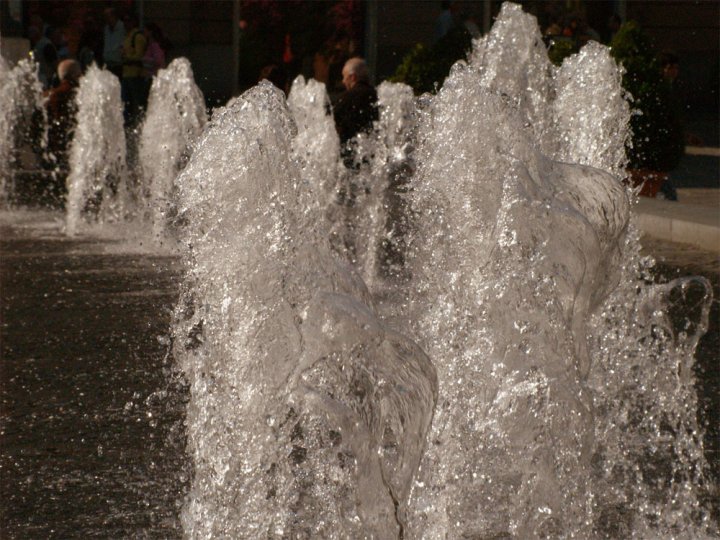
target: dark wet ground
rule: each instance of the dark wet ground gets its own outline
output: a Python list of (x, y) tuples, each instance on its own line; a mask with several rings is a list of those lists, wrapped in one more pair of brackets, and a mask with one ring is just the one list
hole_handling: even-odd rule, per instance
[(172, 258), (143, 255), (103, 254), (96, 243), (53, 238), (29, 238), (6, 227), (0, 227), (0, 341), (0, 534), (1, 538), (158, 538), (179, 537), (181, 532), (178, 520), (179, 496), (187, 490), (188, 469), (182, 423), (187, 392), (173, 380), (167, 335), (176, 293), (177, 263)]
[[(5, 219), (0, 232), (0, 538), (180, 538), (179, 511), (191, 472), (184, 450), (183, 414), (187, 392), (173, 370), (168, 338), (171, 311), (177, 296), (176, 279), (180, 273), (177, 259), (132, 252), (109, 241), (68, 240), (52, 226), (11, 227)], [(697, 368), (701, 423), (707, 427), (706, 448), (714, 478), (720, 478), (720, 328), (720, 303), (715, 299), (711, 315), (711, 331), (700, 343)], [(720, 299), (720, 264), (714, 255), (679, 250), (674, 246), (650, 243), (648, 251), (659, 254), (658, 274), (666, 278), (702, 273), (711, 279), (716, 295)]]

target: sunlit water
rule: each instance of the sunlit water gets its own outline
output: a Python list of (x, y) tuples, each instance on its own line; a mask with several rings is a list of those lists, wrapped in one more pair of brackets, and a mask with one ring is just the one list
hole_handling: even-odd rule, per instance
[(93, 65), (81, 79), (76, 98), (78, 108), (77, 124), (70, 148), (69, 155), (70, 172), (67, 180), (66, 227), (69, 235), (77, 234), (87, 225), (106, 222), (121, 221), (126, 217), (130, 203), (126, 157), (126, 145), (119, 80), (110, 72)]
[(150, 215), (137, 217), (150, 223), (157, 240), (164, 240), (172, 228), (172, 221), (177, 212), (174, 180), (185, 165), (192, 151), (192, 144), (201, 132), (207, 120), (203, 95), (195, 83), (189, 61), (183, 57), (172, 61), (168, 67), (159, 71), (151, 86), (146, 117), (142, 125), (139, 148), (140, 168), (139, 207)]
[(46, 143), (44, 133), (38, 134), (32, 134), (34, 112), (44, 112), (43, 104), (42, 87), (36, 75), (37, 65), (31, 60), (23, 60), (11, 69), (0, 55), (0, 204), (6, 204), (11, 198), (14, 188), (13, 171), (18, 166), (20, 145), (22, 141), (29, 141), (34, 137), (38, 139), (36, 143), (43, 147)]
[[(80, 206), (84, 224), (75, 240), (64, 240), (50, 222), (51, 242), (31, 226), (12, 231), (9, 253), (29, 235), (40, 250), (71, 249), (59, 259), (71, 263), (77, 252), (112, 261), (113, 284), (137, 263), (150, 276), (176, 265), (176, 258), (154, 260), (141, 252), (156, 244), (158, 226), (178, 238), (181, 271), (170, 272), (173, 294), (142, 304), (150, 311), (175, 304), (174, 314), (150, 321), (142, 314), (111, 320), (129, 332), (133, 324), (172, 326), (171, 337), (138, 330), (138, 351), (171, 350), (184, 382), (169, 367), (157, 382), (142, 382), (143, 406), (133, 397), (113, 425), (123, 424), (137, 407), (153, 430), (153, 403), (176, 415), (187, 398), (184, 430), (175, 423), (163, 446), (168, 466), (138, 489), (148, 493), (165, 486), (155, 511), (131, 510), (131, 516), (164, 515), (150, 530), (193, 537), (404, 538), (695, 538), (717, 534), (711, 515), (715, 485), (704, 451), (702, 421), (712, 400), (703, 389), (699, 405), (693, 353), (708, 324), (710, 283), (689, 277), (654, 285), (652, 260), (643, 256), (630, 213), (633, 196), (621, 183), (629, 109), (620, 85), (620, 72), (603, 46), (592, 44), (557, 69), (549, 63), (534, 18), (506, 3), (490, 35), (475, 43), (469, 61), (458, 63), (437, 95), (414, 99), (407, 87), (385, 83), (378, 88), (381, 115), (375, 133), (360, 137), (353, 167), (341, 161), (323, 86), (297, 79), (288, 99), (266, 82), (215, 111), (200, 136), (176, 137), (178, 155), (128, 199), (135, 205), (146, 197), (156, 230), (143, 234), (135, 212), (87, 212), (91, 196)], [(73, 310), (81, 334), (96, 325)], [(95, 75), (101, 90), (113, 96), (114, 82)], [(4, 269), (15, 279), (44, 272), (41, 265), (19, 275)], [(90, 337), (89, 346), (112, 351), (112, 345)], [(168, 510), (169, 501), (182, 498), (182, 509)], [(8, 222), (22, 224), (24, 218), (16, 213)], [(47, 472), (62, 479), (64, 468)]]
[[(192, 473), (182, 427), (188, 388), (176, 382), (172, 358), (168, 357), (170, 313), (178, 293), (179, 265), (174, 258), (148, 256), (145, 246), (89, 237), (68, 240), (62, 232), (62, 214), (32, 211), (3, 214), (0, 235), (0, 291), (3, 374), (0, 396), (2, 411), (0, 455), (1, 529), (7, 538), (50, 537), (181, 537), (180, 508)], [(699, 411), (708, 427), (705, 450), (717, 479), (718, 467), (718, 384), (717, 356), (720, 319), (715, 301), (710, 332), (700, 342), (697, 356)], [(644, 241), (659, 259), (659, 268), (667, 278), (701, 274), (710, 276), (717, 292), (720, 278), (715, 255)]]

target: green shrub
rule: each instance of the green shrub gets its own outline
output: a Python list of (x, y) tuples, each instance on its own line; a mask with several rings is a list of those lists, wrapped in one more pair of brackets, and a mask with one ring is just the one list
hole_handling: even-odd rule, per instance
[(578, 52), (577, 46), (576, 46), (574, 41), (567, 38), (558, 37), (554, 37), (549, 40), (548, 56), (552, 63), (557, 66), (560, 66), (565, 58), (570, 56)]
[(442, 85), (452, 66), (457, 60), (464, 59), (471, 48), (471, 35), (463, 28), (455, 28), (429, 48), (418, 43), (404, 58), (394, 74), (389, 80), (393, 82), (401, 82), (410, 85), (417, 95), (427, 92), (435, 93)]

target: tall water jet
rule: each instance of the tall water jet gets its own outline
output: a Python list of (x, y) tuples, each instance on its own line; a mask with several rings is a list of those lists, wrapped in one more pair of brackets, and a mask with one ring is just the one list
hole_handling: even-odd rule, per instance
[(401, 536), (406, 524), (406, 504), (436, 400), (436, 377), (430, 361), (412, 341), (386, 328), (374, 313), (368, 291), (352, 271), (329, 253), (323, 227), (301, 203), (306, 186), (292, 157), (293, 124), (279, 91), (265, 82), (215, 112), (190, 161), (178, 179), (183, 236), (189, 255), (182, 302), (176, 314), (175, 353), (189, 382), (191, 395), (188, 411), (189, 449), (195, 465), (195, 475), (182, 518), (189, 538), (216, 536), (246, 538)]
[[(37, 77), (37, 65), (31, 60), (22, 60), (12, 69), (0, 55), (0, 205), (6, 205), (11, 195), (14, 173), (17, 166), (17, 153), (22, 143), (28, 143), (32, 137), (33, 115), (38, 111), (45, 112), (43, 106), (42, 87)], [(44, 129), (40, 141), (42, 146), (46, 145)]]
[[(417, 229), (412, 236), (409, 318), (438, 371), (439, 397), (429, 443), (411, 499), (408, 538), (499, 537), (554, 537), (702, 535), (708, 522), (701, 508), (703, 455), (692, 405), (661, 412), (660, 402), (678, 404), (692, 393), (692, 373), (664, 340), (650, 339), (651, 323), (634, 332), (621, 332), (622, 325), (632, 328), (642, 302), (636, 291), (645, 287), (620, 259), (631, 254), (638, 241), (629, 221), (629, 196), (621, 182), (629, 109), (622, 99), (619, 73), (604, 49), (596, 45), (569, 61), (557, 76), (542, 52), (534, 19), (506, 3), (490, 35), (476, 43), (469, 65), (459, 62), (422, 117), (419, 130), (418, 171), (412, 196)], [(623, 478), (621, 489), (610, 489), (612, 474), (638, 467), (638, 457), (664, 446), (664, 456), (652, 472), (669, 493), (637, 474)], [(666, 357), (673, 385), (654, 368), (644, 365), (660, 347)], [(648, 407), (648, 395), (635, 402), (630, 390), (645, 383), (663, 396)], [(598, 372), (614, 369), (630, 355), (634, 358), (618, 371), (624, 376), (598, 379)], [(656, 419), (637, 421), (637, 412), (653, 409)], [(561, 163), (556, 158), (591, 164), (599, 169)], [(574, 83), (580, 81), (595, 79), (596, 87)], [(666, 458), (682, 454), (681, 466)], [(601, 89), (610, 100), (599, 107)], [(659, 434), (642, 441), (655, 425)], [(694, 329), (702, 331), (702, 309)], [(627, 439), (638, 446), (622, 448)], [(679, 350), (691, 350), (693, 339)], [(622, 406), (611, 403), (622, 394)], [(661, 418), (673, 427), (661, 429)], [(625, 504), (625, 517), (615, 510)], [(624, 420), (633, 409), (635, 420)]]
[(625, 148), (630, 138), (628, 121), (630, 110), (621, 82), (622, 68), (618, 68), (611, 56), (608, 48), (591, 41), (577, 54), (567, 58), (556, 73), (554, 82), (555, 94), (551, 107), (557, 132), (557, 147), (552, 157), (560, 161), (588, 165), (608, 172), (619, 178), (625, 178), (627, 162)]
[(76, 130), (70, 147), (69, 165), (71, 170), (67, 179), (66, 230), (69, 235), (76, 235), (84, 224), (91, 222), (99, 223), (123, 219), (129, 205), (129, 196), (126, 175), (126, 145), (123, 116), (123, 107), (120, 95), (120, 82), (112, 73), (92, 65), (80, 81), (76, 97), (78, 109)]
[(140, 135), (139, 152), (143, 192), (143, 207), (150, 209), (154, 236), (161, 240), (166, 236), (169, 223), (177, 213), (175, 178), (188, 161), (192, 151), (192, 144), (201, 133), (207, 121), (204, 97), (195, 83), (190, 62), (184, 58), (177, 58), (165, 69), (160, 70), (153, 80), (150, 92), (147, 111)]
[(371, 133), (359, 133), (355, 140), (356, 155), (354, 167), (342, 169), (341, 183), (346, 189), (355, 190), (355, 197), (345, 225), (353, 247), (353, 253), (349, 258), (358, 269), (371, 291), (378, 292), (382, 289), (384, 277), (398, 273), (402, 264), (402, 251), (407, 218), (402, 194), (407, 188), (413, 169), (411, 154), (413, 149), (413, 137), (417, 119), (414, 96), (411, 88), (406, 85), (383, 81), (378, 87), (378, 118)]
[(469, 58), (471, 66), (484, 66), (476, 82), (491, 91), (505, 96), (514, 103), (518, 110), (525, 129), (529, 130), (546, 154), (553, 155), (557, 138), (553, 128), (552, 108), (547, 106), (553, 97), (552, 84), (552, 76), (554, 67), (549, 60), (540, 30), (534, 17), (522, 11), (521, 7), (506, 1), (489, 34), (475, 41)]
[(339, 160), (340, 150), (339, 140), (330, 111), (330, 105), (324, 85), (313, 80), (306, 82), (301, 76), (294, 83), (288, 99), (288, 104), (298, 127), (298, 134), (293, 143), (293, 149), (301, 167), (303, 178), (308, 178), (312, 186), (323, 186), (316, 197), (319, 201), (334, 249), (357, 267), (368, 286), (372, 289), (376, 278), (382, 267), (398, 263), (399, 245), (404, 219), (398, 194), (406, 183), (411, 169), (409, 155), (411, 149), (410, 136), (415, 124), (414, 112), (415, 108), (412, 89), (406, 85), (384, 82), (378, 88), (379, 119), (371, 134), (360, 133), (356, 138), (357, 167), (350, 167)]
[[(371, 292), (325, 246), (326, 229), (308, 193), (335, 180), (329, 158), (303, 151), (300, 133), (316, 128), (302, 124), (298, 134), (278, 92), (263, 84), (217, 112), (178, 181), (183, 243), (189, 248), (183, 298), (176, 312), (175, 353), (192, 388), (188, 411), (189, 449), (197, 470), (182, 518), (188, 536), (441, 538), (484, 537), (699, 537), (712, 531), (702, 499), (704, 486), (701, 431), (696, 422), (691, 352), (708, 319), (704, 283), (685, 281), (651, 287), (630, 215), (632, 193), (622, 183), (629, 112), (620, 84), (620, 72), (603, 47), (593, 45), (557, 69), (546, 60), (534, 18), (505, 3), (495, 30), (476, 44), (470, 61), (457, 63), (437, 96), (414, 103), (405, 88), (387, 87), (389, 107), (372, 134), (361, 137), (357, 184), (372, 189), (397, 162), (406, 165), (412, 225), (408, 231), (405, 271), (382, 291), (383, 316), (410, 328), (433, 363), (411, 341), (386, 329), (374, 313)], [(689, 328), (676, 328), (662, 312), (668, 298), (697, 298)], [(323, 111), (317, 133), (328, 135), (318, 152), (332, 147), (330, 124)], [(377, 222), (364, 220), (357, 235), (373, 236)], [(324, 108), (322, 96), (306, 110)]]
[(330, 101), (324, 84), (313, 79), (305, 80), (301, 74), (293, 82), (287, 101), (288, 106), (297, 127), (297, 133), (292, 142), (293, 153), (301, 169), (301, 176), (310, 184), (309, 188), (315, 194), (315, 201), (309, 201), (324, 210), (336, 195), (336, 185), (340, 164), (340, 143), (331, 112)]
[(375, 127), (375, 141), (369, 153), (372, 157), (370, 173), (373, 179), (369, 182), (372, 196), (368, 209), (371, 223), (369, 249), (365, 274), (375, 290), (379, 287), (378, 277), (396, 276), (402, 272), (406, 247), (406, 237), (410, 218), (407, 206), (406, 196), (415, 167), (413, 156), (417, 123), (417, 109), (412, 88), (406, 85), (384, 81), (377, 88), (378, 97), (379, 119)]
[[(409, 262), (419, 294), (414, 295), (413, 324), (438, 371), (440, 399), (414, 499), (409, 537), (417, 538), (568, 535), (582, 534), (589, 491), (587, 479), (592, 449), (592, 400), (581, 384), (588, 360), (576, 346), (584, 338), (575, 334), (576, 326), (589, 314), (584, 302), (602, 269), (601, 264), (626, 224), (628, 206), (613, 207), (625, 197), (622, 185), (594, 170), (558, 164), (544, 158), (524, 132), (521, 117), (511, 104), (478, 85), (475, 72), (458, 65), (430, 108), (422, 126), (421, 163), (413, 197), (414, 209), (419, 215)], [(586, 215), (595, 204), (609, 215), (607, 227)], [(607, 237), (607, 251), (599, 248), (597, 237)], [(595, 189), (606, 195), (594, 201)], [(582, 189), (593, 184), (597, 187), (584, 194)]]

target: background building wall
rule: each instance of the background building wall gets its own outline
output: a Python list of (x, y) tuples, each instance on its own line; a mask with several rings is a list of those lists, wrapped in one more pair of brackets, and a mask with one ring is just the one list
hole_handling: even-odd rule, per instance
[(173, 46), (170, 52), (172, 57), (185, 57), (190, 60), (197, 83), (202, 90), (209, 105), (217, 105), (225, 102), (233, 93), (233, 55), (232, 43), (233, 21), (233, 1), (226, 0), (203, 1), (199, 0), (185, 1), (156, 1), (143, 2), (143, 18), (145, 22), (153, 21), (159, 25)]
[(718, 94), (720, 63), (720, 3), (716, 0), (689, 1), (665, 0), (661, 1), (633, 1), (627, 3), (627, 17), (640, 23), (654, 39), (658, 51), (670, 50), (680, 57), (680, 76), (678, 80), (685, 98), (691, 109), (689, 112), (694, 114), (703, 109), (718, 110), (720, 99)]

